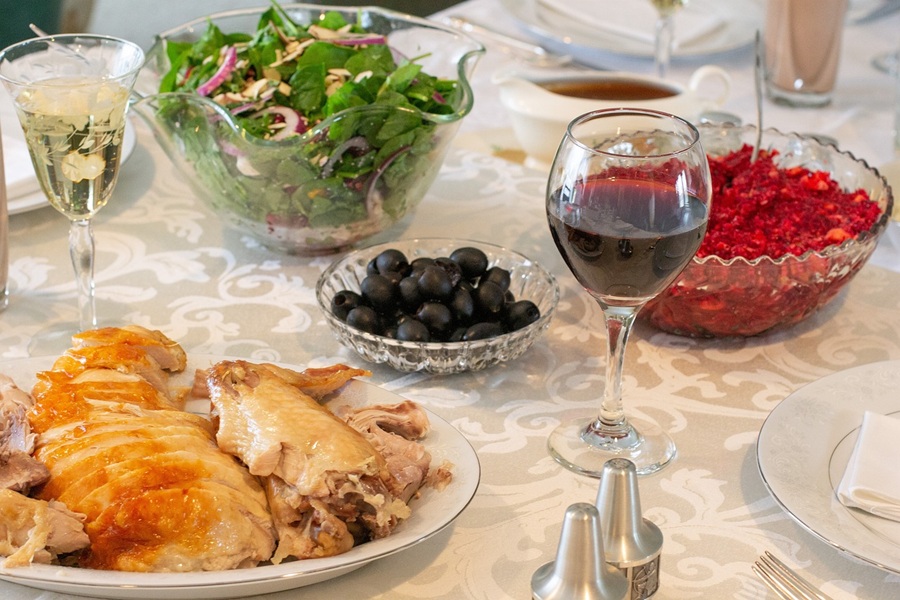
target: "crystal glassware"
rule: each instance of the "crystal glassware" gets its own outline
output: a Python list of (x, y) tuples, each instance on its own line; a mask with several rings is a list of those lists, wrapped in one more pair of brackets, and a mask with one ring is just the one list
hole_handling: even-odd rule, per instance
[(548, 180), (546, 210), (552, 237), (570, 271), (600, 306), (604, 315), (608, 340), (605, 388), (598, 416), (563, 423), (551, 433), (548, 444), (551, 455), (570, 470), (599, 477), (608, 458), (626, 458), (635, 463), (638, 474), (654, 473), (675, 457), (675, 444), (658, 425), (626, 419), (622, 397), (622, 375), (626, 344), (639, 309), (673, 282), (696, 253), (706, 231), (711, 195), (709, 168), (697, 129), (679, 116), (643, 109), (613, 109), (590, 112), (575, 119), (569, 125), (555, 157)]
[(674, 47), (674, 13), (686, 4), (687, 0), (650, 0), (658, 12), (658, 17), (655, 27), (654, 58), (655, 70), (658, 77), (664, 78), (667, 73)]
[(144, 60), (142, 49), (131, 42), (104, 36), (80, 34), (33, 38), (13, 45), (0, 52), (0, 79), (12, 96), (38, 180), (51, 205), (70, 220), (69, 245), (71, 258), (76, 275), (80, 313), (80, 328), (84, 330), (97, 324), (94, 295), (94, 242), (90, 220), (108, 201), (115, 185), (121, 163), (126, 110), (133, 85)]

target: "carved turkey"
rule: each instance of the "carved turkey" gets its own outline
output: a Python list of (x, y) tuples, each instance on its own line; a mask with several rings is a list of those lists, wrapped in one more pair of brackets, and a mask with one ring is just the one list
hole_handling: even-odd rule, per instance
[[(430, 459), (425, 451), (417, 452), (420, 478), (414, 483), (405, 476), (401, 482), (390, 467), (393, 462), (374, 446), (370, 437), (353, 428), (301, 389), (308, 384), (313, 394), (322, 395), (339, 387), (349, 379), (346, 369), (337, 368), (333, 376), (323, 372), (298, 373), (275, 366), (238, 361), (221, 361), (208, 370), (208, 388), (219, 424), (217, 438), (221, 449), (240, 458), (254, 474), (263, 478), (279, 537), (279, 544), (272, 561), (277, 563), (288, 557), (307, 558), (329, 556), (345, 552), (358, 543), (387, 536), (411, 512), (406, 502), (423, 483)], [(410, 461), (403, 461), (400, 471), (410, 466)], [(417, 434), (428, 430), (426, 421)]]
[(28, 417), (37, 436), (35, 455), (50, 470), (50, 479), (34, 494), (38, 499), (62, 501), (70, 510), (86, 515), (85, 528), (91, 544), (79, 559), (79, 566), (101, 569), (181, 572), (249, 567), (269, 559), (275, 547), (275, 533), (263, 488), (244, 466), (218, 449), (210, 420), (181, 410), (179, 395), (168, 390), (169, 373), (184, 370), (186, 363), (184, 350), (160, 333), (133, 326), (126, 328), (104, 328), (76, 335), (73, 348), (57, 360), (52, 370), (38, 373), (33, 393), (35, 404)]

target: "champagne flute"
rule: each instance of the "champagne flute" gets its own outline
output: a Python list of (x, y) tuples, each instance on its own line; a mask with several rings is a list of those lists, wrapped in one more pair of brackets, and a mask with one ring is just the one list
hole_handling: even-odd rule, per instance
[(598, 416), (564, 423), (551, 432), (548, 444), (551, 455), (568, 469), (598, 478), (607, 459), (627, 458), (635, 463), (639, 475), (661, 470), (676, 454), (674, 443), (658, 425), (626, 418), (622, 397), (622, 376), (626, 344), (639, 309), (673, 282), (695, 254), (706, 232), (711, 196), (709, 167), (695, 127), (679, 117), (651, 110), (621, 108), (595, 111), (578, 117), (569, 124), (552, 165), (547, 187), (546, 210), (552, 237), (568, 268), (602, 308), (608, 336), (605, 388)]
[(70, 220), (69, 248), (78, 288), (81, 330), (88, 329), (97, 325), (94, 291), (94, 244), (91, 219), (108, 201), (118, 177), (128, 100), (138, 72), (143, 64), (144, 56), (140, 47), (124, 40), (99, 35), (73, 34), (33, 38), (11, 46), (0, 52), (0, 78), (12, 96), (38, 180), (51, 205)]
[(674, 13), (686, 4), (687, 0), (650, 0), (658, 12), (658, 18), (655, 26), (654, 59), (656, 75), (663, 79), (667, 73), (674, 47)]

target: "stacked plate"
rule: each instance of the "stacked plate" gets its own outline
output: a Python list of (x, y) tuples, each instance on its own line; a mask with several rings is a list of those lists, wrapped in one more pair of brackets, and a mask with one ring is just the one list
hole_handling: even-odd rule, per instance
[[(636, 62), (652, 61), (657, 12), (649, 0), (622, 2), (618, 0), (502, 0), (503, 5), (518, 22), (520, 27), (547, 49), (572, 56), (577, 61), (597, 68), (626, 70), (634, 67)], [(674, 61), (705, 61), (714, 56), (738, 51), (752, 46), (757, 29), (762, 27), (762, 4), (757, 0), (691, 0), (674, 17)]]

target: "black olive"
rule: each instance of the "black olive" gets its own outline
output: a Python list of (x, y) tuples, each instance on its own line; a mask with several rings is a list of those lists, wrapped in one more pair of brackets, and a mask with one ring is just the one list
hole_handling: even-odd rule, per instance
[(434, 259), (429, 257), (420, 257), (413, 260), (410, 264), (410, 274), (416, 276), (420, 275), (425, 268), (434, 264)]
[(379, 274), (385, 274), (391, 271), (405, 275), (409, 272), (410, 266), (405, 254), (399, 250), (395, 249), (386, 249), (377, 255), (374, 260)]
[(398, 286), (393, 283), (389, 278), (383, 275), (376, 274), (367, 276), (361, 283), (361, 295), (369, 305), (377, 311), (383, 313), (387, 313), (393, 311), (397, 306), (399, 293)]
[(457, 263), (446, 257), (440, 257), (435, 259), (434, 264), (446, 271), (450, 280), (452, 286), (456, 287), (463, 278), (462, 271), (460, 267)]
[(434, 336), (440, 338), (445, 337), (450, 331), (453, 323), (452, 314), (449, 308), (442, 304), (435, 302), (424, 302), (416, 314), (416, 318), (423, 323)]
[(509, 271), (500, 267), (494, 266), (486, 271), (485, 275), (481, 278), (481, 283), (488, 282), (492, 282), (496, 284), (505, 292), (510, 288), (511, 276)]
[(472, 283), (466, 280), (461, 280), (458, 285), (458, 288), (465, 289), (470, 292), (470, 294), (474, 293), (475, 287)]
[(402, 273), (394, 271), (388, 271), (380, 274), (390, 280), (394, 286), (398, 286), (400, 281), (405, 277)]
[(418, 286), (418, 278), (413, 276), (409, 276), (402, 279), (398, 284), (399, 290), (399, 295), (402, 306), (407, 312), (415, 312), (424, 300), (422, 295), (419, 291)]
[(502, 325), (498, 322), (491, 322), (487, 321), (471, 325), (466, 331), (463, 337), (463, 341), (474, 341), (502, 335), (504, 332)]
[(484, 252), (479, 249), (471, 247), (463, 247), (453, 251), (450, 255), (450, 259), (460, 266), (464, 278), (468, 280), (472, 280), (476, 279), (484, 274), (488, 267), (488, 258)]
[(381, 325), (379, 317), (375, 310), (368, 306), (358, 306), (350, 311), (347, 316), (347, 324), (359, 330), (378, 335), (380, 335), (381, 329)]
[(428, 328), (421, 322), (416, 319), (411, 318), (407, 318), (400, 323), (396, 332), (396, 339), (403, 341), (426, 342), (430, 342), (430, 334)]
[(358, 293), (348, 290), (343, 290), (336, 293), (331, 300), (331, 312), (340, 320), (345, 321), (349, 312), (354, 308), (363, 304), (363, 299)]
[(449, 342), (458, 342), (463, 341), (464, 336), (467, 329), (466, 327), (457, 327), (450, 335), (447, 340)]
[(486, 281), (481, 283), (475, 290), (474, 298), (476, 309), (478, 313), (487, 317), (496, 319), (501, 313), (505, 305), (505, 296), (504, 292), (498, 284), (490, 281)]
[(445, 270), (437, 266), (432, 265), (425, 268), (419, 277), (418, 282), (418, 288), (420, 293), (424, 298), (432, 300), (444, 300), (450, 297), (453, 291), (453, 287), (449, 276)]
[(540, 311), (534, 303), (528, 300), (520, 300), (507, 305), (506, 315), (505, 319), (507, 327), (510, 331), (521, 329), (534, 322), (540, 318)]
[(459, 323), (466, 323), (471, 320), (475, 312), (475, 302), (469, 290), (462, 287), (457, 287), (449, 304), (452, 313), (455, 320)]
[(409, 262), (403, 251), (388, 247), (366, 264), (367, 276), (361, 281), (359, 293), (348, 290), (337, 292), (331, 300), (332, 313), (352, 327), (370, 333), (406, 341), (456, 341), (485, 339), (527, 326), (541, 317), (537, 306), (529, 301), (517, 301), (510, 288), (511, 272), (501, 267), (488, 268), (489, 259), (482, 250), (472, 247), (460, 247), (444, 257), (419, 257)]

